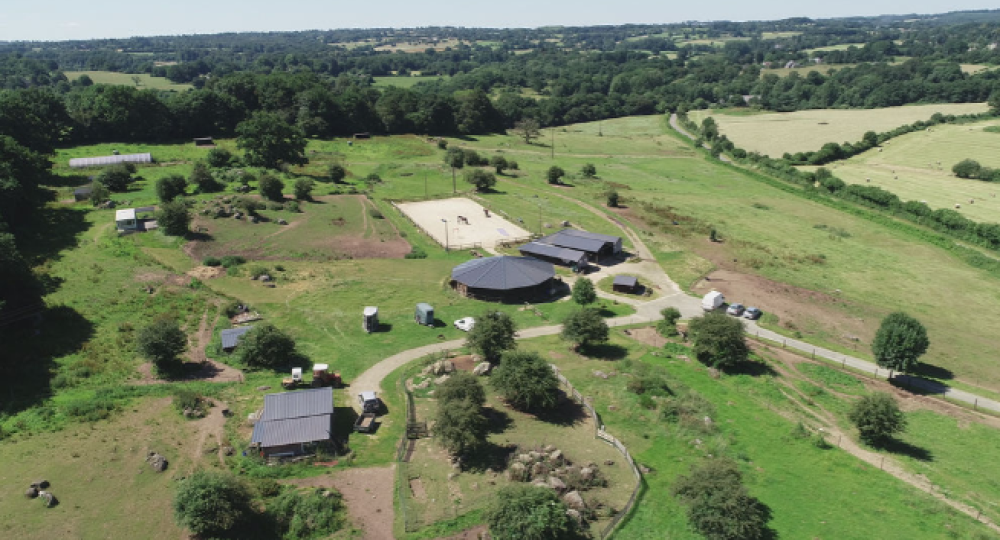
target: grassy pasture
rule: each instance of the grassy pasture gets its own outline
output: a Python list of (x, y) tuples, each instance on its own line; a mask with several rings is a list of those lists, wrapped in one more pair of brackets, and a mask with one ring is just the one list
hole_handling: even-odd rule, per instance
[(866, 44), (863, 43), (847, 43), (843, 44), (832, 45), (810, 49), (804, 49), (802, 52), (809, 55), (818, 54), (829, 51), (842, 51), (847, 50), (852, 47), (861, 48)]
[(990, 126), (1000, 126), (1000, 120), (990, 120), (982, 123), (959, 125), (940, 125), (924, 131), (911, 133), (893, 139), (884, 145), (881, 152), (875, 149), (831, 165), (831, 171), (848, 183), (867, 184), (866, 179), (871, 178), (870, 184), (882, 187), (898, 195), (904, 200), (926, 201), (933, 208), (954, 208), (954, 204), (960, 204), (959, 212), (976, 221), (993, 222), (1000, 221), (1000, 199), (995, 198), (999, 187), (991, 182), (958, 178), (950, 171), (953, 165), (966, 158), (974, 159), (988, 167), (1000, 167), (1000, 155), (995, 151), (1000, 143), (1000, 134), (984, 131)]
[(784, 152), (816, 151), (829, 142), (856, 142), (868, 131), (883, 132), (905, 124), (928, 119), (935, 113), (960, 115), (986, 112), (988, 108), (986, 103), (921, 105), (864, 110), (807, 110), (788, 113), (774, 113), (741, 117), (720, 114), (711, 110), (690, 112), (691, 119), (699, 123), (708, 116), (714, 116), (722, 132), (739, 147), (779, 158)]
[(381, 77), (374, 77), (375, 82), (372, 86), (379, 87), (388, 87), (393, 86), (401, 88), (410, 88), (419, 83), (437, 80), (446, 80), (449, 76), (383, 76)]
[[(82, 75), (87, 75), (97, 84), (123, 85), (128, 86), (135, 86), (140, 89), (170, 90), (181, 91), (192, 88), (191, 84), (181, 84), (175, 83), (163, 77), (154, 77), (148, 74), (132, 74), (104, 71), (66, 71), (64, 73), (69, 80), (74, 80), (78, 78)], [(139, 77), (139, 84), (137, 85), (132, 77)]]
[[(627, 351), (625, 358), (614, 362), (566, 353), (555, 338), (541, 338), (523, 342), (523, 348), (540, 352), (561, 369), (583, 395), (591, 397), (609, 431), (624, 442), (637, 461), (653, 469), (645, 476), (648, 488), (637, 510), (616, 535), (624, 539), (700, 538), (688, 528), (684, 510), (669, 494), (675, 479), (708, 454), (729, 456), (739, 462), (749, 490), (775, 512), (771, 525), (781, 538), (984, 538), (986, 529), (921, 492), (835, 448), (820, 449), (811, 441), (793, 436), (797, 410), (779, 390), (780, 386), (771, 376), (731, 375), (714, 380), (702, 365), (682, 359), (677, 355), (694, 356), (687, 348), (674, 345), (669, 354), (626, 338), (615, 330), (611, 344)], [(646, 410), (625, 386), (633, 378), (622, 375), (638, 362), (664, 368), (674, 391), (679, 383), (698, 392), (714, 405), (713, 422), (719, 431), (715, 434), (700, 433), (662, 420), (657, 410)], [(969, 452), (955, 458), (962, 464), (986, 466), (989, 461)], [(606, 380), (592, 376), (595, 370), (620, 373)], [(914, 444), (925, 445), (927, 432), (923, 432)], [(987, 497), (996, 492), (994, 487), (980, 493)]]

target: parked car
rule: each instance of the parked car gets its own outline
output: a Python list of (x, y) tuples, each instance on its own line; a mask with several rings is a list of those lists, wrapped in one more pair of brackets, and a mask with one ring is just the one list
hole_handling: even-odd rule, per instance
[(465, 317), (454, 322), (454, 326), (458, 329), (467, 332), (471, 331), (475, 325), (475, 319), (472, 317)]
[(743, 317), (750, 320), (756, 320), (760, 318), (762, 314), (761, 310), (756, 307), (748, 307), (744, 313)]
[(736, 303), (732, 303), (729, 307), (726, 312), (726, 313), (730, 315), (739, 317), (744, 314), (745, 308), (742, 304)]

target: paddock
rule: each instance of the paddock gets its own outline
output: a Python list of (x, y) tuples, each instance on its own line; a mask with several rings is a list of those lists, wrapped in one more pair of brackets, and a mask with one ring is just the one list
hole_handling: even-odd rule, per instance
[(523, 228), (492, 212), (488, 212), (483, 206), (467, 198), (452, 198), (448, 199), (396, 204), (398, 208), (402, 212), (422, 230), (443, 246), (447, 246), (453, 248), (473, 247), (477, 244), (483, 247), (491, 248), (501, 241), (527, 240), (531, 234)]

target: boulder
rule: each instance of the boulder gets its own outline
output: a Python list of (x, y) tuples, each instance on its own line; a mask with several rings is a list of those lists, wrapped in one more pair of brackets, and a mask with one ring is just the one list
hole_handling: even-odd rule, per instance
[(260, 386), (255, 389), (258, 391), (266, 391), (272, 389), (270, 388), (272, 387), (264, 385), (266, 386)]
[(284, 219), (278, 219), (277, 222), (277, 224), (282, 225), (288, 225), (288, 222)]
[(549, 476), (547, 480), (549, 487), (556, 490), (561, 492), (566, 490), (566, 484), (560, 479), (554, 476)]
[(543, 480), (538, 480), (531, 484), (535, 487), (544, 488), (549, 488), (552, 486), (550, 486)]
[(550, 453), (556, 450), (557, 448), (553, 445), (550, 444), (543, 447), (542, 450), (546, 453)]
[(604, 461), (604, 465), (608, 466), (612, 466), (616, 463), (614, 461), (609, 459)]
[(272, 281), (272, 277), (268, 274), (264, 274), (259, 277), (259, 280), (264, 282), (268, 282)]
[(149, 463), (155, 472), (163, 472), (168, 467), (168, 462), (165, 457), (161, 455), (156, 452), (150, 452), (146, 458), (146, 462)]
[(546, 468), (544, 464), (540, 462), (535, 462), (531, 468), (531, 477), (536, 478), (545, 475), (547, 472)]
[(473, 370), (473, 374), (477, 376), (482, 376), (487, 375), (490, 371), (492, 365), (488, 362), (482, 362), (477, 365)]
[(593, 375), (598, 378), (604, 379), (608, 379), (609, 376), (605, 373), (604, 372), (599, 370), (595, 370), (594, 372), (593, 370)]
[(513, 462), (510, 466), (505, 473), (506, 478), (511, 481), (521, 481), (525, 479), (526, 475), (526, 468), (524, 464), (519, 462)]
[(447, 381), (450, 377), (449, 375), (442, 375), (434, 380), (435, 385), (440, 385)]
[(531, 463), (533, 460), (531, 455), (526, 453), (523, 453), (518, 455), (517, 460), (521, 463), (528, 464), (526, 463)]
[(582, 514), (578, 510), (572, 509), (568, 509), (565, 514), (579, 524), (582, 523)]
[(548, 455), (549, 460), (554, 463), (561, 463), (563, 459), (563, 453), (557, 449)]
[(588, 482), (593, 480), (595, 472), (593, 468), (587, 467), (583, 467), (585, 468), (580, 469), (579, 473), (581, 480)]
[(563, 502), (571, 509), (579, 511), (586, 511), (586, 506), (584, 500), (578, 491), (574, 490), (562, 496)]

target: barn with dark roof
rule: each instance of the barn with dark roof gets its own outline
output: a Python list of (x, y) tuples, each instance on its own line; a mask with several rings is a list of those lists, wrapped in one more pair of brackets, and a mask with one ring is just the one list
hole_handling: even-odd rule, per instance
[(464, 296), (485, 300), (500, 301), (522, 301), (543, 298), (551, 294), (554, 285), (555, 271), (551, 263), (529, 257), (500, 256), (472, 260), (455, 267), (452, 272), (453, 287)]
[(607, 235), (574, 229), (564, 229), (557, 232), (538, 239), (534, 242), (541, 244), (545, 244), (561, 248), (579, 251), (587, 254), (591, 261), (599, 261), (603, 258), (619, 254), (622, 250), (622, 237)]
[(323, 387), (314, 389), (291, 392), (269, 394), (265, 396), (264, 407), (255, 425), (251, 438), (251, 447), (257, 449), (262, 457), (287, 457), (312, 453), (317, 446), (328, 445), (331, 438), (334, 409), (332, 387)]

